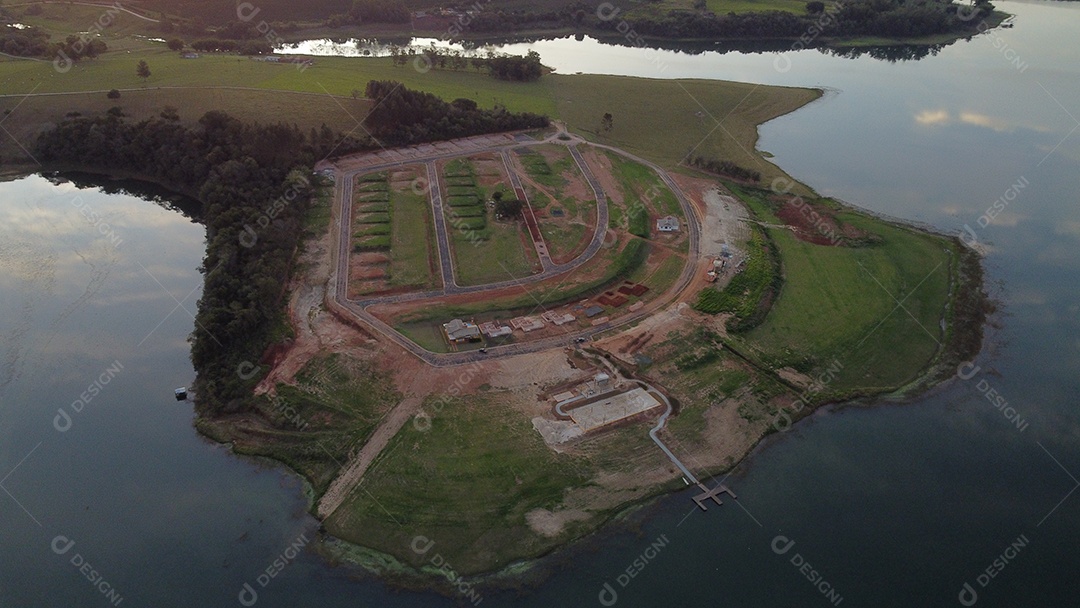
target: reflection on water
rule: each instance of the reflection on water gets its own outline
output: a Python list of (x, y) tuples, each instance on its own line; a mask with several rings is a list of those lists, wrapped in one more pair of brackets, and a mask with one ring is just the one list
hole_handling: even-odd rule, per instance
[[(793, 42), (782, 40), (746, 40), (715, 42), (697, 42), (650, 40), (647, 47), (641, 47), (622, 36), (599, 36), (579, 34), (538, 39), (534, 37), (506, 38), (495, 40), (452, 40), (419, 37), (409, 38), (320, 38), (282, 44), (274, 49), (275, 53), (317, 56), (350, 57), (387, 57), (400, 50), (414, 53), (433, 48), (445, 51), (453, 51), (469, 57), (480, 56), (490, 52), (521, 55), (533, 50), (540, 52), (545, 64), (563, 72), (568, 71), (559, 67), (559, 58), (569, 53), (587, 53), (591, 49), (620, 47), (649, 52), (656, 56), (653, 61), (663, 61), (669, 55), (693, 55), (716, 56), (729, 53), (754, 54), (791, 52)], [(851, 59), (865, 56), (888, 62), (913, 61), (935, 55), (949, 44), (940, 43), (923, 45), (859, 46), (833, 47), (811, 47), (815, 52)]]

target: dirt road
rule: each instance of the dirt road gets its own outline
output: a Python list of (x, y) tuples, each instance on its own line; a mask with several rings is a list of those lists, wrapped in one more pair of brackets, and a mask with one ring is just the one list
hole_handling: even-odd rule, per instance
[(341, 474), (334, 480), (319, 502), (317, 513), (321, 520), (328, 518), (342, 504), (359, 482), (374, 460), (406, 423), (419, 412), (423, 397), (409, 395), (390, 411), (383, 419), (375, 431), (358, 452), (343, 469)]

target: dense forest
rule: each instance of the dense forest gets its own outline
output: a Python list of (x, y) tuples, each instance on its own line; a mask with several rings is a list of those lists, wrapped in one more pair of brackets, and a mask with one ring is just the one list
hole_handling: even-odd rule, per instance
[[(73, 117), (39, 136), (33, 154), (48, 166), (123, 173), (152, 180), (200, 200), (202, 207), (200, 216), (207, 229), (206, 255), (201, 269), (206, 279), (191, 340), (199, 409), (206, 416), (240, 411), (250, 405), (251, 390), (260, 377), (247, 362), (258, 362), (269, 347), (287, 336), (284, 312), (285, 283), (300, 241), (302, 221), (309, 207), (313, 186), (312, 167), (320, 158), (378, 147), (375, 141), (340, 136), (326, 127), (305, 134), (290, 124), (246, 124), (221, 112), (208, 112), (194, 125), (184, 125), (171, 112), (160, 118), (134, 123), (125, 120), (121, 111), (114, 109), (102, 117)], [(396, 83), (372, 82), (367, 88), (382, 99), (375, 130), (384, 141), (409, 143), (546, 125), (546, 117), (477, 109), (474, 102), (449, 104), (431, 95), (411, 91)]]
[(547, 127), (549, 122), (547, 117), (530, 113), (512, 113), (501, 107), (481, 110), (473, 100), (459, 99), (449, 103), (430, 93), (409, 90), (399, 83), (391, 81), (369, 81), (364, 95), (373, 101), (373, 109), (366, 118), (364, 122), (371, 135), (384, 144), (395, 145), (407, 145), (425, 141), (442, 140), (472, 135)]
[(4, 24), (0, 29), (0, 52), (13, 56), (50, 59), (66, 59), (74, 62), (84, 58), (94, 58), (107, 50), (107, 43), (97, 38), (85, 39), (79, 36), (69, 35), (61, 42), (52, 41), (49, 34), (37, 27), (18, 28)]

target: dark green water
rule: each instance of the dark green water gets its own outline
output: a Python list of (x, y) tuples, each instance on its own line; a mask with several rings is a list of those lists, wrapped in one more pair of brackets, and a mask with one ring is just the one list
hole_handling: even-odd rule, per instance
[[(481, 590), (482, 606), (597, 606), (605, 583), (618, 593), (617, 606), (958, 606), (966, 582), (978, 595), (978, 606), (1075, 606), (1080, 592), (1080, 481), (1080, 297), (1080, 122), (1080, 5), (1000, 3), (1017, 17), (1016, 26), (948, 47), (936, 56), (908, 64), (840, 58), (809, 51), (787, 55), (664, 55), (666, 68), (659, 71), (652, 52), (564, 40), (533, 44), (561, 72), (592, 71), (662, 77), (706, 77), (831, 88), (825, 99), (764, 127), (760, 147), (775, 154), (777, 164), (820, 191), (887, 214), (959, 231), (967, 224), (987, 253), (988, 279), (1001, 305), (975, 373), (907, 404), (824, 412), (765, 443), (726, 481), (740, 497), (702, 514), (684, 493), (658, 502), (628, 528), (615, 528), (548, 561), (550, 579), (518, 595)], [(245, 582), (258, 592), (258, 606), (471, 606), (468, 600), (394, 591), (302, 550), (263, 587), (258, 577), (288, 550), (316, 536), (299, 481), (278, 468), (234, 456), (194, 433), (190, 405), (173, 401), (171, 389), (192, 381), (187, 342), (199, 289), (204, 231), (181, 213), (130, 195), (50, 182), (35, 176), (0, 185), (0, 387), (0, 606), (106, 606), (122, 596), (121, 606), (234, 606)], [(984, 396), (990, 388), (1007, 401), (1012, 421)], [(1005, 208), (983, 227), (978, 219), (996, 204)]]

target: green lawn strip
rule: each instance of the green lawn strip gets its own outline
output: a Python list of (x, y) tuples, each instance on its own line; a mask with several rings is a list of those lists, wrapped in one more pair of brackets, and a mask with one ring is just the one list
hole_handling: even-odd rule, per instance
[(390, 225), (392, 238), (391, 249), (391, 267), (389, 284), (393, 286), (414, 286), (429, 287), (437, 284), (432, 270), (431, 261), (434, 254), (433, 244), (430, 239), (432, 222), (429, 202), (426, 195), (418, 195), (407, 189), (392, 191), (393, 212)]
[(355, 224), (385, 224), (390, 222), (390, 213), (375, 212), (373, 213), (363, 213), (358, 215), (355, 219)]

